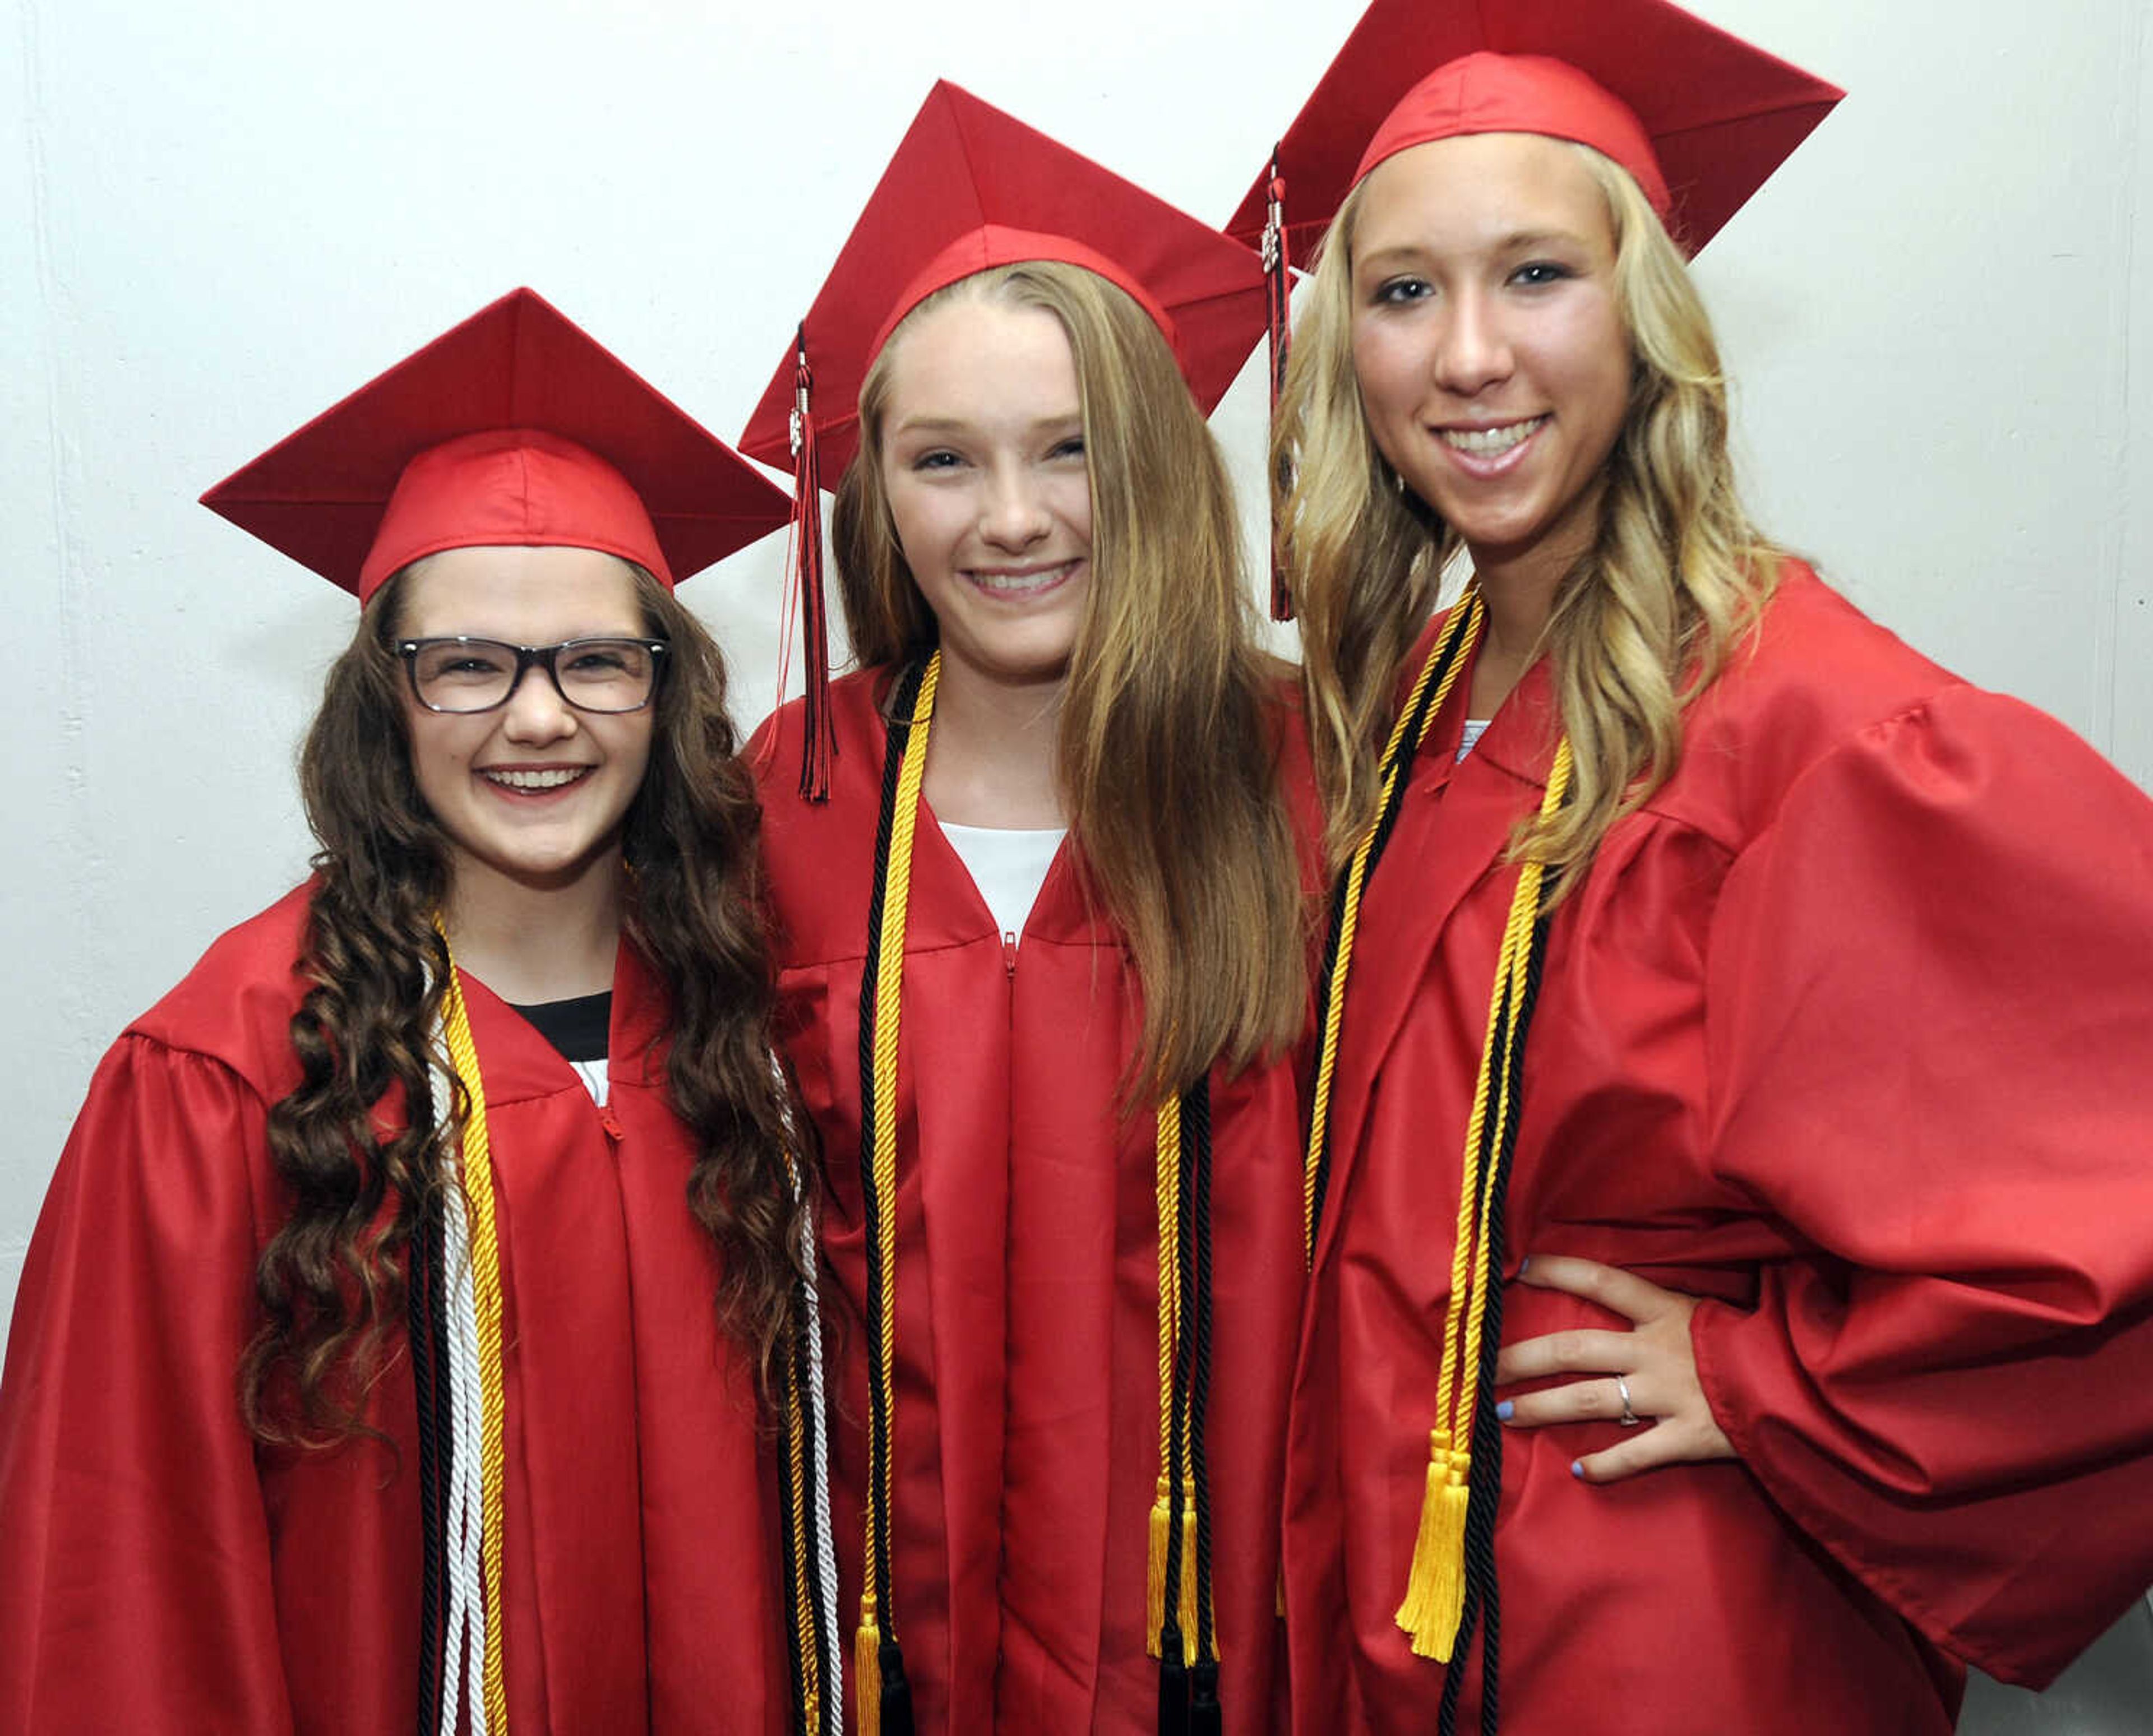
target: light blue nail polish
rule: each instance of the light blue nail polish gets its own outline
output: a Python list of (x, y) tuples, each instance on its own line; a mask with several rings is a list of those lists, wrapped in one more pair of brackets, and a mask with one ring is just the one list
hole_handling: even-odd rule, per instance
[(1584, 1475), (1581, 1461), (1574, 1460), (1570, 1466), (1570, 1472), (1574, 1478), (1582, 1480)]
[(1531, 1263), (1531, 1256), (1528, 1256), (1520, 1260), (1519, 1274), (1521, 1277), (1529, 1268)]
[(1495, 1413), (1499, 1421), (1509, 1422), (1513, 1418), (1514, 1406), (1512, 1401), (1504, 1400), (1499, 1402), (1495, 1408)]

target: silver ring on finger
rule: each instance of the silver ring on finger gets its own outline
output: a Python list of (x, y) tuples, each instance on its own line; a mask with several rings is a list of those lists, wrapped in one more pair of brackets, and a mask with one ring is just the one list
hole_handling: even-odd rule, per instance
[(1614, 1379), (1621, 1405), (1621, 1410), (1617, 1420), (1619, 1425), (1625, 1428), (1631, 1428), (1638, 1425), (1641, 1419), (1633, 1409), (1631, 1398), (1624, 1374), (1616, 1373)]

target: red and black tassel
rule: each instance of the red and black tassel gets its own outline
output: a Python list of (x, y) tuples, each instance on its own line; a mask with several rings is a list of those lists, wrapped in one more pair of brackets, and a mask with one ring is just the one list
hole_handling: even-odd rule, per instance
[(819, 451), (811, 406), (812, 378), (807, 355), (803, 325), (797, 338), (796, 403), (790, 424), (795, 477), (792, 530), (795, 593), (797, 597), (804, 642), (802, 760), (799, 789), (803, 799), (819, 803), (828, 799), (835, 746), (831, 730), (827, 602), (824, 591)]
[[(1267, 216), (1262, 240), (1262, 257), (1265, 282), (1270, 411), (1275, 420), (1283, 387), (1290, 343), (1290, 316), (1291, 270), (1284, 213), (1285, 181), (1279, 169), (1275, 146), (1268, 190)], [(1271, 563), (1271, 615), (1276, 622), (1290, 621), (1294, 614), (1291, 595), (1278, 557), (1275, 526)]]

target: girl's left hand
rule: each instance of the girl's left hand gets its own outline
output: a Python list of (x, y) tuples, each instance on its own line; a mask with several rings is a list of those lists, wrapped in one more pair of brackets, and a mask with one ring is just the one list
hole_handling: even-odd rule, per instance
[(1589, 1483), (1609, 1483), (1672, 1463), (1733, 1458), (1734, 1449), (1713, 1418), (1698, 1378), (1689, 1331), (1697, 1298), (1658, 1287), (1621, 1269), (1575, 1257), (1535, 1255), (1520, 1272), (1519, 1282), (1580, 1297), (1632, 1321), (1630, 1332), (1572, 1329), (1503, 1347), (1494, 1372), (1498, 1385), (1561, 1374), (1596, 1374), (1504, 1401), (1496, 1407), (1499, 1419), (1513, 1429), (1584, 1421), (1622, 1422), (1626, 1414), (1652, 1427), (1626, 1430), (1618, 1444), (1574, 1462), (1573, 1473)]

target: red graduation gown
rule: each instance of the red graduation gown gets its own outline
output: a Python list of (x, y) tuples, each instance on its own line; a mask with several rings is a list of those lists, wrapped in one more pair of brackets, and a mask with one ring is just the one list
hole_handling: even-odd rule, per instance
[[(922, 800), (914, 848), (900, 1029), (893, 1526), (895, 1621), (923, 1731), (1138, 1732), (1155, 1724), (1158, 1673), (1143, 1636), (1148, 1523), (1158, 1468), (1155, 1123), (1149, 1107), (1117, 1121), (1114, 1094), (1140, 1017), (1131, 964), (1119, 934), (1084, 897), (1066, 845), (1012, 948)], [(862, 1571), (868, 1368), (860, 1173), (859, 1003), (886, 733), (875, 706), (887, 676), (870, 670), (832, 685), (838, 758), (827, 805), (797, 797), (800, 707), (790, 706), (764, 732), (765, 846), (775, 915), (786, 1047), (820, 1136), (827, 1192), (821, 1235), (838, 1324), (832, 1500), (846, 1630), (855, 1623)], [(1223, 1703), (1229, 1732), (1272, 1729), (1277, 1679), (1276, 1528), (1285, 1391), (1301, 1285), (1297, 1092), (1284, 1063), (1213, 1079), (1215, 1354), (1208, 1425)]]
[[(287, 1208), (266, 1150), (266, 1109), (297, 1082), (288, 1035), (308, 892), (304, 887), (220, 939), (184, 982), (125, 1033), (100, 1066), (53, 1183), (21, 1279), (0, 1402), (0, 1728), (48, 1735), (111, 1730), (406, 1734), (415, 1723), (421, 1543), (412, 1381), (400, 1353), (371, 1396), (369, 1420), (387, 1438), (308, 1454), (257, 1448), (237, 1416), (234, 1375), (256, 1323), (251, 1281), (259, 1252)], [(779, 1731), (787, 1703), (769, 1492), (747, 1371), (715, 1325), (716, 1257), (685, 1205), (692, 1143), (667, 1104), (659, 1053), (667, 1017), (661, 985), (625, 945), (614, 980), (608, 1109), (600, 1113), (570, 1069), (523, 1019), (467, 976), (463, 983), (487, 1096), (506, 1310), (506, 1639), (510, 1726), (518, 1731)]]
[[(1740, 1461), (1677, 1466), (1599, 1489), (1573, 1480), (1570, 1461), (1620, 1439), (1610, 1423), (1506, 1432), (1499, 1523), (1504, 1731), (1521, 1736), (1741, 1731), (1747, 1736), (1947, 1736), (1963, 1678), (1942, 1647), (2009, 1681), (2044, 1681), (2153, 1579), (2153, 805), (2054, 720), (1937, 670), (1795, 567), (1746, 648), (1688, 716), (1680, 769), (1642, 812), (1616, 826), (1552, 926), (1509, 1199), (1508, 1273), (1533, 1251), (1581, 1255), (1706, 1297), (1692, 1332), (1708, 1398)], [(1405, 1590), (1433, 1417), (1463, 1140), (1498, 947), (1517, 872), (1499, 860), (1514, 823), (1539, 803), (1552, 737), (1545, 668), (1531, 672), (1465, 762), (1453, 767), (1467, 682), (1431, 733), (1362, 916), (1337, 1083), (1334, 1177), (1292, 1392), (1285, 1556), (1296, 1729), (1430, 1730), (1443, 1667), (1413, 1658), (1392, 1617)], [(1504, 1340), (1620, 1321), (1555, 1292), (1507, 1287)], [(1459, 1728), (1478, 1728), (1477, 1647)]]

